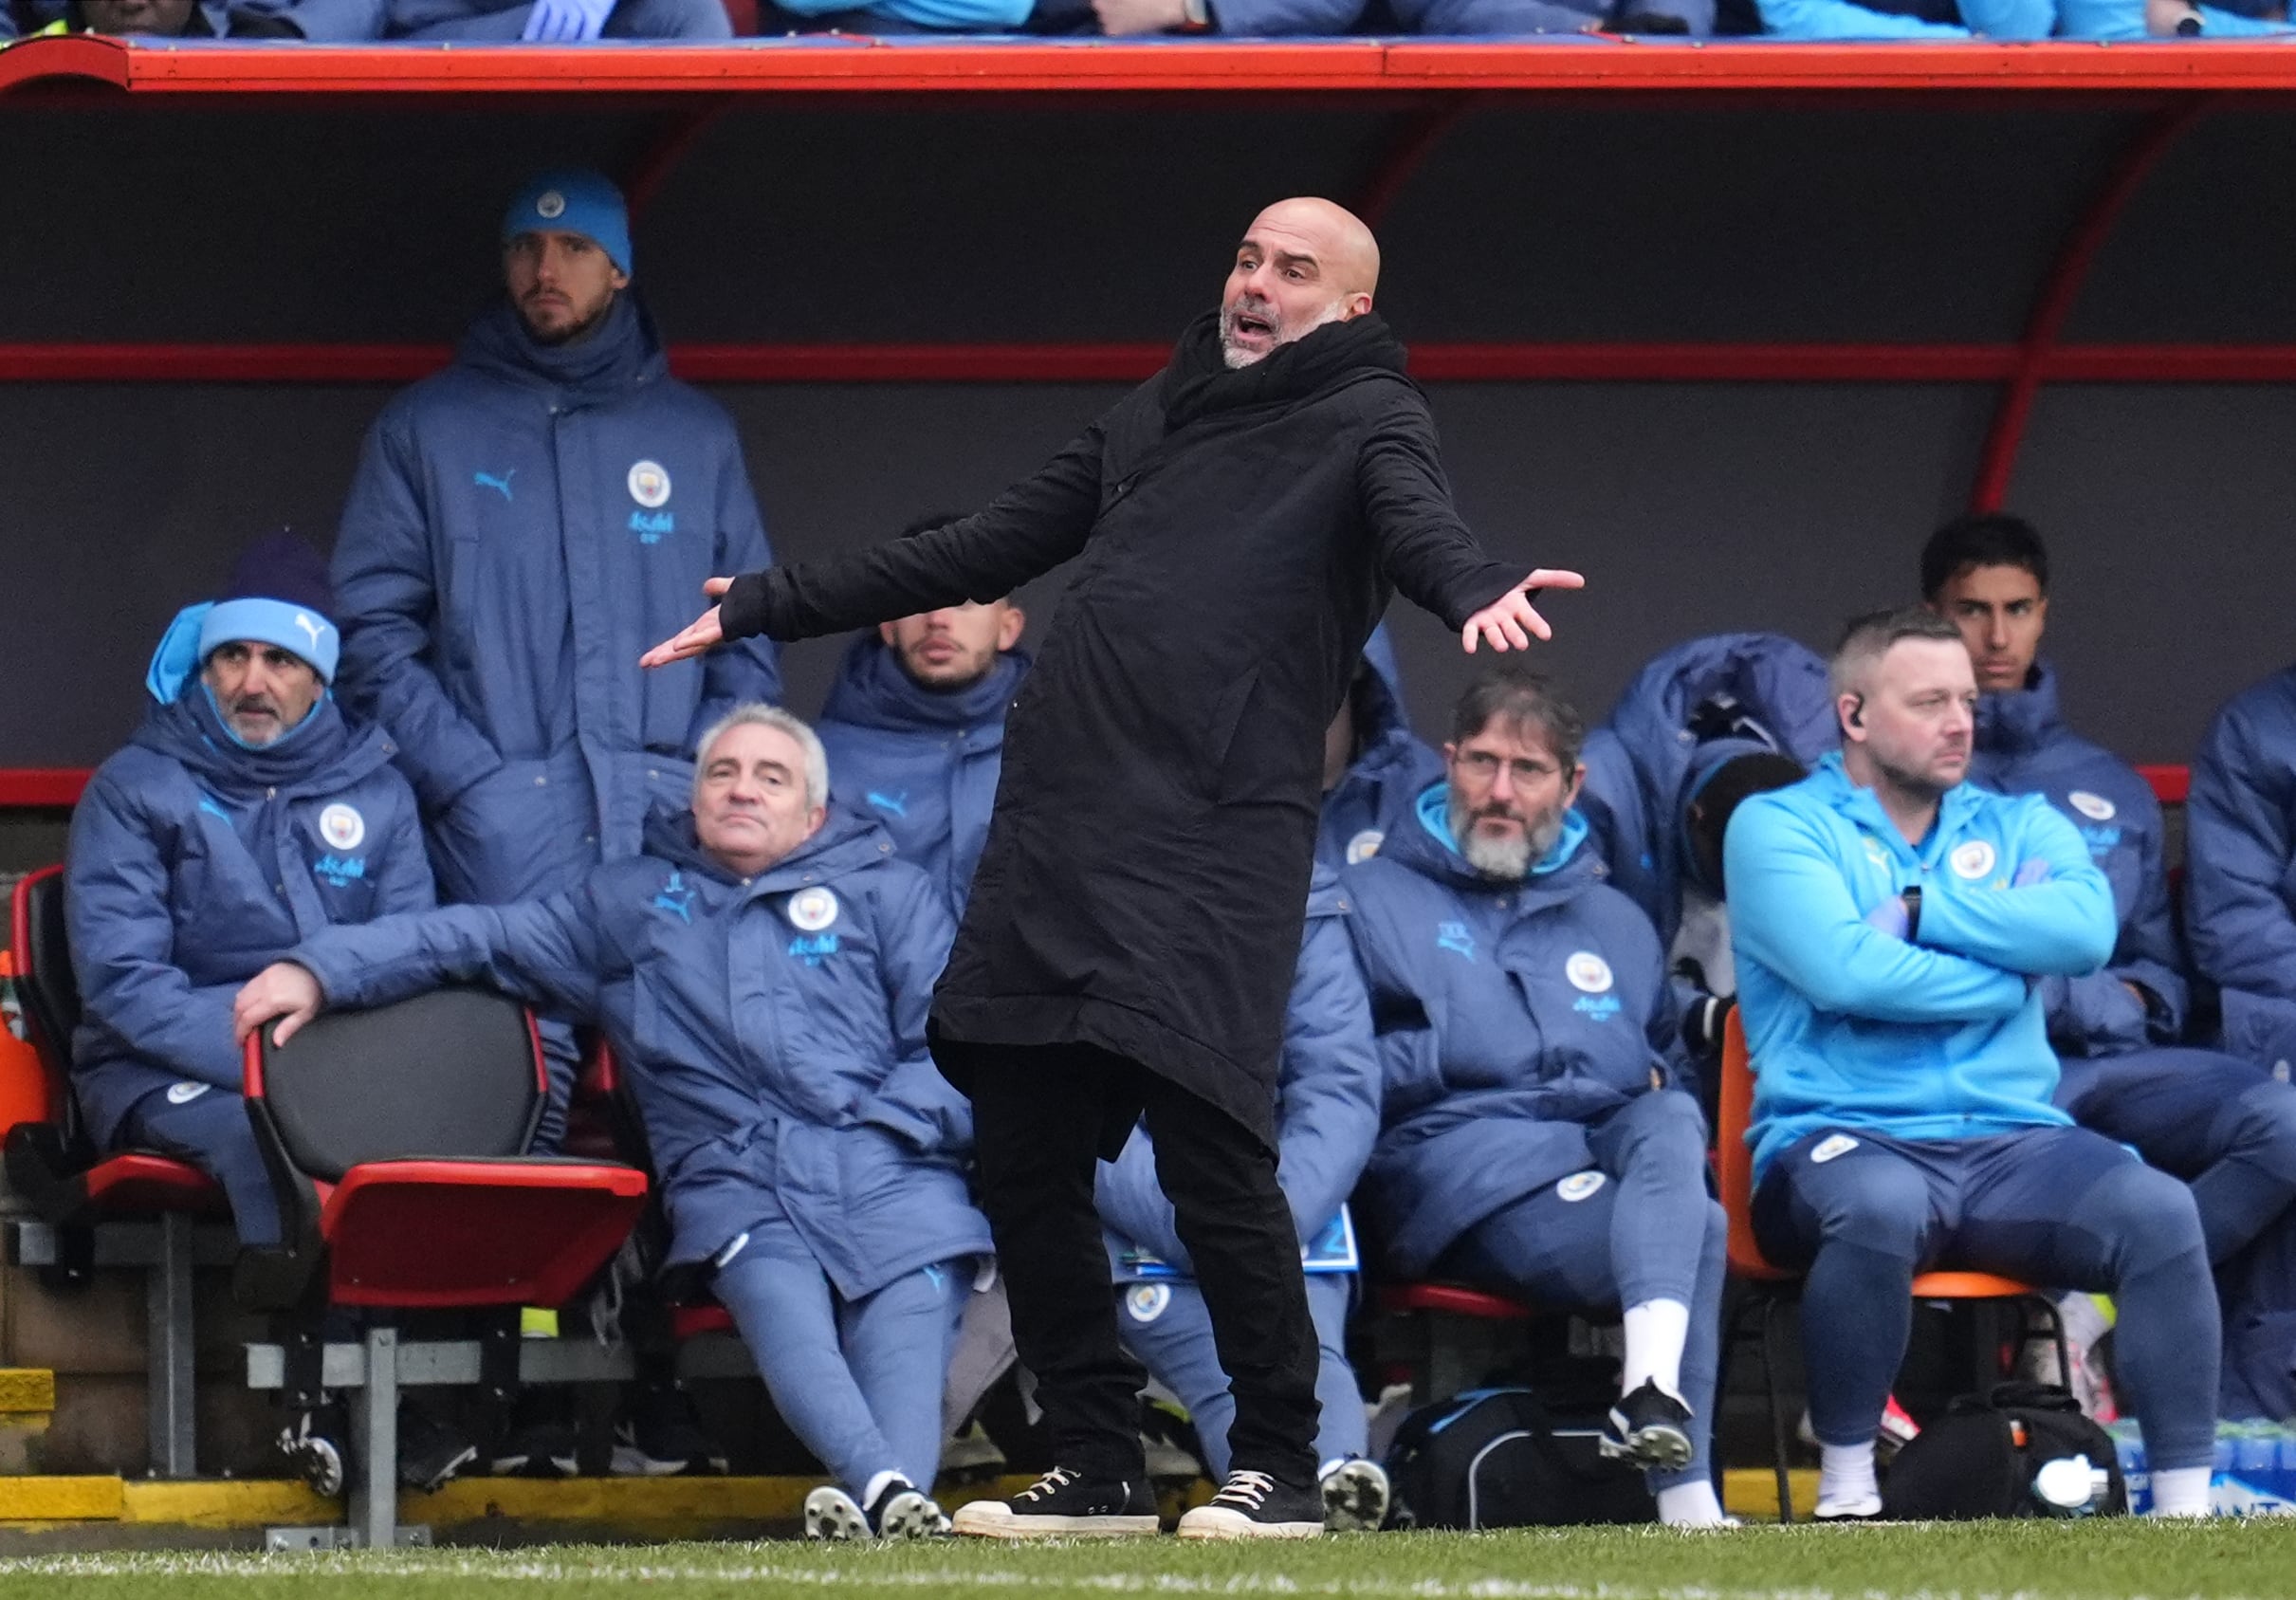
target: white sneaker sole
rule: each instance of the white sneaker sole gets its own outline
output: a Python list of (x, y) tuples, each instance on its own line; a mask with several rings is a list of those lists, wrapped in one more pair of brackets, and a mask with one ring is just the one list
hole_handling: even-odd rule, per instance
[(913, 1540), (941, 1536), (947, 1525), (937, 1505), (923, 1494), (910, 1490), (894, 1497), (883, 1512), (880, 1536), (889, 1540)]
[(1327, 1532), (1323, 1522), (1259, 1522), (1240, 1513), (1220, 1507), (1203, 1506), (1186, 1513), (1179, 1522), (1178, 1536), (1183, 1539), (1206, 1540), (1297, 1539), (1319, 1537)]
[(1091, 1538), (1107, 1539), (1153, 1536), (1161, 1531), (1160, 1519), (1152, 1516), (1114, 1515), (1092, 1517), (1060, 1517), (1014, 1514), (1001, 1502), (977, 1501), (959, 1508), (953, 1518), (953, 1532), (957, 1536), (1018, 1540), (1066, 1538)]
[(849, 1496), (835, 1487), (823, 1486), (809, 1493), (803, 1507), (803, 1529), (806, 1539), (837, 1542), (867, 1540), (872, 1536), (864, 1512)]
[(1343, 1463), (1323, 1480), (1321, 1487), (1327, 1531), (1335, 1533), (1376, 1532), (1385, 1524), (1391, 1499), (1391, 1489), (1384, 1470), (1368, 1461), (1352, 1461)]

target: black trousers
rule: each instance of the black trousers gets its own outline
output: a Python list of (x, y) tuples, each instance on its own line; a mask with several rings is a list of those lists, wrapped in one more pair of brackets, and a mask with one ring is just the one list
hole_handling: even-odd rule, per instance
[(1228, 1440), (1234, 1470), (1258, 1470), (1297, 1487), (1315, 1481), (1317, 1343), (1309, 1314), (1295, 1227), (1276, 1177), (1276, 1157), (1247, 1129), (1203, 1099), (1123, 1057), (1086, 1044), (1017, 1048), (969, 1074), (982, 1203), (994, 1233), (1019, 1359), (1034, 1374), (1057, 1462), (1091, 1478), (1138, 1481), (1144, 1471), (1136, 1399), (1146, 1373), (1119, 1343), (1115, 1297), (1094, 1199), (1095, 1164), (1103, 1148), (1143, 1113), (1155, 1148), (1159, 1181), (1175, 1206), (1177, 1233), (1189, 1251), (1237, 1408)]

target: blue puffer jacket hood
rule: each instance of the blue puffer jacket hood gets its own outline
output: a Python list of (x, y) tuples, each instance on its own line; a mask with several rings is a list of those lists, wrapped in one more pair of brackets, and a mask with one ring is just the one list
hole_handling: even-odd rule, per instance
[(833, 793), (853, 809), (877, 818), (902, 855), (939, 884), (954, 914), (960, 915), (986, 835), (1001, 768), (1004, 719), (1031, 662), (1025, 652), (1006, 652), (980, 682), (955, 692), (936, 692), (916, 684), (903, 669), (897, 653), (872, 633), (857, 635), (848, 648), (816, 728), (828, 755)]
[(1752, 740), (1781, 751), (1809, 767), (1840, 743), (1823, 660), (1797, 641), (1775, 634), (1739, 632), (1694, 639), (1652, 658), (1630, 682), (1603, 726), (1589, 737), (1584, 756), (1589, 774), (1580, 804), (1593, 827), (1596, 846), (1612, 869), (1612, 883), (1642, 908), (1669, 945), (1679, 924), (1687, 855), (1681, 826), (1684, 808), (1706, 770), (1695, 760), (1701, 745), (1716, 739)]
[(1422, 789), (1443, 772), (1440, 755), (1412, 731), (1404, 696), (1400, 668), (1384, 623), (1371, 634), (1364, 651), (1365, 672), (1359, 674), (1350, 697), (1358, 721), (1359, 752), (1339, 782), (1323, 797), (1317, 844), (1317, 860), (1335, 869), (1371, 856)]

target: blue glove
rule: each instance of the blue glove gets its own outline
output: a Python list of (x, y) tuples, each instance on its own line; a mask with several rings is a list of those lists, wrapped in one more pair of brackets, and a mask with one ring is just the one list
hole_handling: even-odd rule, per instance
[(1878, 904), (1864, 919), (1866, 925), (1894, 938), (1903, 940), (1907, 938), (1910, 927), (1910, 918), (1903, 897), (1893, 894)]
[(598, 38), (615, 0), (536, 0), (522, 36), (525, 42), (553, 43), (587, 42)]
[(2027, 861), (2019, 867), (2011, 881), (2011, 887), (2020, 889), (2038, 885), (2048, 881), (2051, 875), (2050, 865), (2046, 859), (2037, 858)]

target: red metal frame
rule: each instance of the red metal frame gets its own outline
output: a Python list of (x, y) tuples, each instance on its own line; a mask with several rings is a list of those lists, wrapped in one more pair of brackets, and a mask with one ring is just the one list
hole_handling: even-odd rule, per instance
[[(1412, 345), (1413, 376), (1434, 382), (2008, 383), (2030, 372), (2043, 381), (2098, 383), (2282, 383), (2296, 381), (2296, 344), (2055, 344), (2035, 356), (2013, 344), (1429, 341)], [(1166, 343), (1144, 342), (977, 344), (686, 343), (670, 350), (671, 368), (684, 379), (707, 383), (1060, 383), (1135, 382), (1157, 371), (1170, 354)], [(0, 383), (399, 384), (437, 371), (451, 356), (448, 345), (0, 343)], [(0, 790), (0, 804), (69, 803), (88, 776), (84, 769), (44, 769), (0, 778), (28, 787)]]
[(2064, 42), (1898, 45), (1713, 41), (1695, 47), (1601, 38), (1547, 43), (1346, 39), (1305, 42), (909, 42), (836, 36), (706, 46), (325, 46), (200, 47), (83, 36), (30, 40), (0, 53), (0, 96), (26, 85), (174, 94), (711, 94), (750, 91), (869, 92), (1422, 92), (1429, 89), (1601, 92), (1817, 90), (1935, 94), (1940, 91), (2287, 92), (2296, 88), (2285, 46), (2272, 42), (2153, 42), (2140, 48)]
[[(20, 768), (0, 770), (0, 809), (64, 809), (76, 804), (92, 776), (92, 768)], [(61, 868), (43, 869), (46, 872), (61, 872)]]
[(2189, 798), (2191, 777), (2189, 767), (2182, 764), (2162, 763), (2139, 765), (2136, 770), (2151, 788), (2161, 805), (2180, 805), (2186, 803)]
[(1971, 499), (1973, 511), (1997, 511), (2005, 498), (2039, 388), (2046, 377), (2046, 363), (2094, 263), (2130, 201), (2164, 155), (2212, 103), (2207, 97), (2195, 94), (2155, 114), (2119, 155), (2106, 180), (2068, 235), (2040, 285), (2021, 344), (2018, 366), (2002, 396), (1985, 444)]

